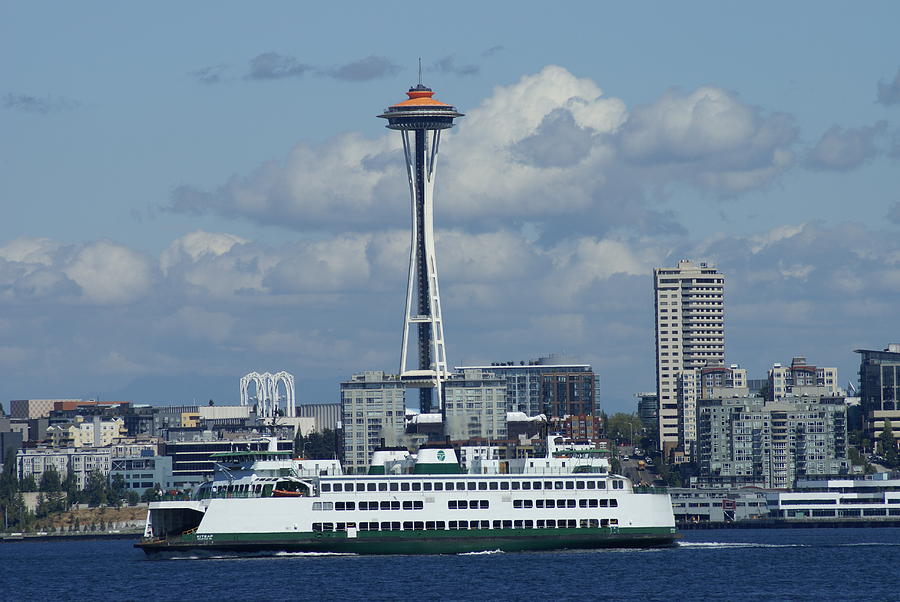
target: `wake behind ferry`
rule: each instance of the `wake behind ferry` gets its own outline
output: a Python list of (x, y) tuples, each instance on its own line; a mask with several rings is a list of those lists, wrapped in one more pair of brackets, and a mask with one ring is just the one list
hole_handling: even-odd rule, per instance
[(190, 500), (151, 502), (144, 537), (136, 546), (148, 553), (201, 550), (230, 552), (269, 551), (376, 554), (447, 554), (494, 550), (508, 551), (670, 546), (677, 536), (670, 497), (663, 489), (635, 488), (626, 477), (609, 473), (609, 463), (600, 450), (561, 449), (558, 438), (549, 436), (546, 458), (522, 458), (502, 462), (473, 460), (464, 473), (452, 447), (425, 445), (413, 456), (403, 448), (375, 451), (368, 475), (343, 475), (338, 461), (292, 459), (290, 452), (278, 452), (272, 438), (268, 451), (219, 453), (214, 479), (198, 487)]

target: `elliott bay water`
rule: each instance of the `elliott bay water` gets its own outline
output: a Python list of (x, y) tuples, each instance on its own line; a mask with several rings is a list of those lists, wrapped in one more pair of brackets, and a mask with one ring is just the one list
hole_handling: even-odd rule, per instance
[(863, 600), (895, 600), (900, 584), (900, 529), (864, 528), (856, 529), (688, 530), (678, 547), (654, 550), (612, 550), (541, 553), (483, 553), (453, 556), (351, 556), (281, 555), (273, 557), (175, 557), (148, 559), (125, 539), (11, 542), (0, 544), (0, 595), (7, 600), (270, 600), (274, 599), (327, 600), (589, 600), (600, 599), (677, 600), (722, 599), (805, 600), (822, 599)]

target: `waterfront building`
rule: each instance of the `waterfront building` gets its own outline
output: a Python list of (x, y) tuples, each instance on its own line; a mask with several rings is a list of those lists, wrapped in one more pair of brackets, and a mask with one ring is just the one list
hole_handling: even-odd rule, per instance
[[(172, 458), (172, 474), (174, 479), (180, 482), (199, 482), (213, 474), (216, 461), (212, 458), (212, 454), (224, 452), (263, 451), (268, 449), (269, 440), (258, 434), (254, 439), (203, 439), (176, 441), (167, 441), (162, 444), (162, 454)], [(276, 440), (277, 451), (293, 452), (293, 440), (280, 438)]]
[(507, 439), (506, 410), (506, 383), (503, 379), (486, 370), (471, 367), (453, 375), (444, 384), (444, 415), (445, 433), (451, 440), (484, 439)]
[(792, 490), (766, 493), (770, 516), (786, 520), (806, 520), (823, 521), (832, 520), (846, 522), (860, 521), (897, 520), (900, 515), (900, 475), (893, 473), (876, 473), (876, 474), (836, 479), (799, 479)]
[(406, 386), (398, 375), (389, 375), (382, 371), (367, 371), (355, 375), (348, 381), (341, 383), (341, 411), (343, 430), (343, 445), (345, 469), (348, 474), (365, 473), (368, 469), (372, 453), (377, 447), (398, 445), (405, 433), (405, 396)]
[(724, 275), (706, 263), (695, 264), (688, 260), (680, 260), (676, 268), (656, 268), (653, 273), (654, 279), (657, 396), (659, 400), (658, 426), (661, 448), (667, 458), (678, 446), (687, 455), (696, 440), (697, 370), (709, 364), (724, 364)]
[(784, 397), (809, 395), (820, 396), (833, 396), (838, 395), (842, 392), (839, 385), (837, 367), (820, 367), (808, 364), (805, 357), (797, 356), (792, 359), (790, 366), (783, 366), (779, 363), (774, 364), (772, 369), (768, 371), (769, 400), (777, 400)]
[(560, 429), (567, 439), (577, 441), (583, 441), (598, 442), (603, 439), (605, 426), (600, 415), (586, 415), (582, 414), (580, 415), (570, 415), (558, 420)]
[(731, 489), (677, 488), (671, 487), (667, 490), (671, 497), (676, 522), (699, 523), (728, 523), (738, 521), (766, 518), (769, 514), (766, 492), (761, 490), (746, 488)]
[(341, 412), (341, 403), (317, 403), (301, 404), (296, 406), (297, 416), (302, 417), (310, 417), (315, 419), (315, 430), (320, 433), (327, 429), (334, 431), (340, 428)]
[(126, 488), (140, 492), (152, 487), (167, 490), (181, 488), (182, 482), (176, 484), (172, 471), (172, 457), (168, 456), (147, 455), (142, 455), (121, 457), (112, 459), (109, 475), (111, 479), (117, 476), (121, 476)]
[(522, 412), (529, 416), (545, 414), (556, 417), (568, 415), (599, 415), (599, 378), (594, 372), (590, 364), (582, 364), (558, 355), (552, 355), (525, 362), (496, 362), (486, 366), (467, 366), (454, 368), (458, 372), (473, 369), (488, 370), (506, 381), (506, 410), (512, 412)]
[(847, 408), (842, 397), (802, 398), (798, 397), (786, 398), (776, 402), (767, 402), (759, 398), (742, 397), (700, 400), (698, 412), (698, 461), (700, 473), (696, 483), (702, 487), (734, 487), (751, 486), (769, 488), (790, 488), (797, 478), (813, 475), (837, 475), (850, 473), (850, 462), (847, 455)]
[(17, 476), (21, 480), (32, 476), (38, 483), (44, 471), (51, 467), (55, 468), (62, 480), (70, 473), (74, 474), (78, 489), (83, 489), (88, 475), (94, 471), (98, 471), (102, 474), (108, 474), (111, 466), (112, 453), (109, 449), (83, 448), (32, 448), (20, 449), (16, 455), (16, 464)]
[(882, 351), (859, 349), (854, 351), (860, 354), (859, 380), (860, 384), (859, 394), (862, 414), (864, 423), (855, 425), (864, 429), (868, 438), (875, 440), (880, 436), (886, 420), (891, 421), (892, 425), (900, 425), (900, 344), (891, 344)]
[[(433, 197), (435, 170), (441, 132), (453, 126), (454, 119), (464, 116), (453, 106), (437, 101), (432, 90), (424, 85), (420, 83), (407, 92), (408, 99), (387, 108), (379, 117), (388, 120), (387, 128), (401, 132), (411, 196), (412, 220), (409, 268), (399, 378), (419, 388), (420, 412), (431, 413), (436, 390), (440, 404), (442, 384), (450, 376), (445, 348), (433, 229)], [(415, 327), (413, 354), (418, 357), (415, 367), (409, 367), (409, 337)]]

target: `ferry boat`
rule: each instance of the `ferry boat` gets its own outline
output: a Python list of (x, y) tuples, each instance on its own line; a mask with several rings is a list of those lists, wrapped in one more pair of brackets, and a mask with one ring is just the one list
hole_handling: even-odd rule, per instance
[(292, 460), (289, 452), (270, 451), (218, 453), (218, 467), (213, 480), (198, 486), (190, 500), (151, 502), (143, 539), (134, 545), (148, 553), (206, 550), (219, 552), (270, 551), (376, 554), (446, 554), (496, 550), (507, 551), (669, 546), (677, 537), (671, 501), (665, 490), (634, 487), (626, 477), (609, 473), (609, 463), (599, 450), (560, 449), (549, 437), (547, 458), (526, 458), (504, 461), (475, 459), (469, 463), (470, 472), (463, 472), (451, 447), (422, 446), (414, 457), (403, 450), (375, 451), (368, 475), (343, 475), (337, 461)]

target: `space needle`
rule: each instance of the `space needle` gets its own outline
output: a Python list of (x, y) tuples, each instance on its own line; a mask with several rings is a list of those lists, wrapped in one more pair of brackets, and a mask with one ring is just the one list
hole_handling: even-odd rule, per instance
[[(452, 127), (454, 118), (463, 116), (455, 107), (435, 100), (433, 91), (421, 84), (421, 66), (419, 83), (407, 92), (408, 99), (387, 108), (379, 117), (388, 120), (387, 128), (401, 131), (411, 197), (412, 224), (409, 269), (401, 354), (400, 379), (419, 389), (421, 413), (431, 412), (434, 393), (440, 405), (442, 384), (449, 376), (443, 330), (435, 254), (433, 223), (433, 196), (435, 169), (441, 131)], [(418, 364), (415, 368), (408, 367), (410, 331), (417, 326)]]

